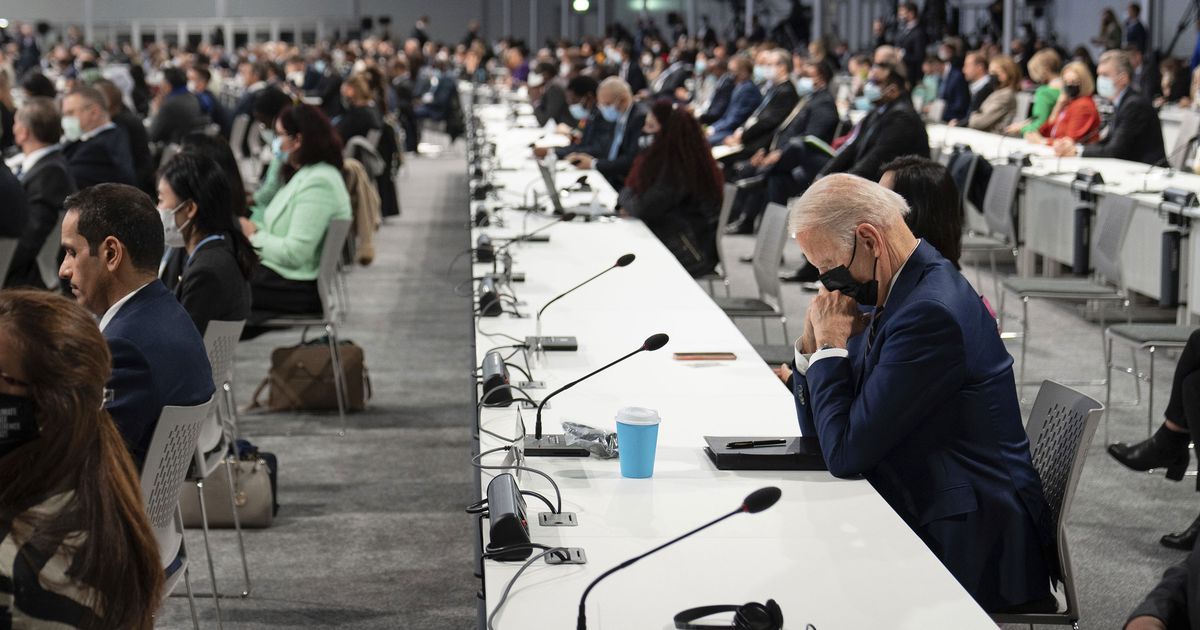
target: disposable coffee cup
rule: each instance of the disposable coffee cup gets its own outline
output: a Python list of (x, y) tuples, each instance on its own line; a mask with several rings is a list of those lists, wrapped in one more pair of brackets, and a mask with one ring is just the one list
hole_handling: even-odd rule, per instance
[(637, 407), (627, 407), (619, 410), (616, 415), (616, 422), (621, 473), (624, 478), (650, 478), (653, 474), (660, 417), (656, 410)]

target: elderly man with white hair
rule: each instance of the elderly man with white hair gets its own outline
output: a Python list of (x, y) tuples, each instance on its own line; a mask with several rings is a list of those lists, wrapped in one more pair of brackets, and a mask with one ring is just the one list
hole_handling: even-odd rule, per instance
[(580, 169), (597, 169), (615, 189), (621, 189), (637, 154), (640, 150), (639, 140), (642, 135), (646, 116), (645, 111), (634, 102), (632, 91), (628, 83), (618, 77), (608, 77), (601, 82), (597, 90), (597, 107), (603, 119), (613, 126), (611, 140), (600, 156), (581, 153), (569, 153), (565, 159)]
[(1053, 611), (1057, 605), (1050, 591), (1051, 579), (1059, 576), (1049, 512), (1031, 456), (1019, 409), (1011, 358), (984, 303), (959, 272), (929, 244), (916, 238), (905, 224), (906, 203), (897, 193), (855, 175), (833, 174), (818, 180), (792, 205), (788, 229), (819, 273), (823, 287), (808, 309), (803, 337), (797, 343), (793, 384), (802, 434), (817, 437), (831, 474), (840, 477), (864, 476), (986, 611)]

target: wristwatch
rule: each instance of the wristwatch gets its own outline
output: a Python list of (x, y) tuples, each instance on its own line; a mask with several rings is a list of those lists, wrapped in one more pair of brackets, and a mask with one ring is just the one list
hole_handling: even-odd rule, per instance
[(821, 351), (839, 348), (833, 344), (827, 343), (823, 343), (818, 347), (818, 351)]

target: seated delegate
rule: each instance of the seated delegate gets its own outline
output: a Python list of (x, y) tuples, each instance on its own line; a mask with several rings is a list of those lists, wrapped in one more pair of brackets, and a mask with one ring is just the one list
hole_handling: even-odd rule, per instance
[(153, 531), (146, 517), (137, 472), (113, 421), (103, 408), (104, 384), (111, 371), (109, 352), (89, 313), (65, 298), (40, 290), (0, 290), (0, 417), (7, 426), (0, 438), (0, 583), (0, 626), (7, 628), (119, 628), (151, 630), (162, 596), (163, 572)]
[(327, 230), (332, 219), (351, 219), (349, 195), (342, 176), (342, 142), (326, 117), (318, 108), (306, 105), (285, 108), (275, 121), (275, 135), (280, 139), (279, 176), (281, 185), (269, 199), (255, 199), (260, 203), (266, 202), (266, 206), (255, 208), (252, 217), (239, 219), (243, 232), (258, 251), (261, 263), (252, 274), (252, 311), (250, 323), (267, 319), (276, 314), (310, 314), (322, 312), (322, 304), (316, 284), (319, 262)]
[(899, 195), (860, 177), (842, 174), (821, 178), (792, 206), (788, 229), (809, 261), (819, 270), (824, 287), (807, 310), (804, 333), (796, 345), (794, 388), (802, 435), (816, 436), (831, 473), (839, 477), (864, 476), (986, 611), (1056, 609), (1049, 582), (1059, 575), (1048, 508), (1031, 457), (1018, 403), (1011, 358), (1001, 340), (994, 319), (962, 274), (928, 243), (917, 239), (903, 222), (907, 205)]
[(175, 156), (161, 171), (158, 184), (158, 207), (167, 247), (182, 248), (183, 258), (181, 275), (174, 284), (175, 295), (188, 313), (200, 334), (204, 334), (210, 320), (239, 321), (249, 318), (251, 303), (249, 279), (258, 257), (241, 231), (232, 212), (231, 189), (220, 166), (209, 158), (186, 152)]

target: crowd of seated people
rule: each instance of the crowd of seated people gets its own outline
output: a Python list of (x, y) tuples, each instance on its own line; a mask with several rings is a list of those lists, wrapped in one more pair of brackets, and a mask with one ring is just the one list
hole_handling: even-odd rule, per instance
[[(304, 46), (272, 41), (230, 49), (209, 43), (87, 46), (80, 42), (39, 47), (39, 36), (22, 24), (9, 42), (0, 37), (0, 145), (8, 168), (0, 167), (0, 236), (19, 239), (4, 286), (41, 289), (0, 293), (0, 404), (29, 397), (39, 403), (30, 417), (47, 440), (0, 453), (0, 472), (86, 440), (96, 452), (87, 469), (67, 471), (39, 463), (57, 484), (2, 486), (0, 516), (0, 549), (28, 545), (45, 519), (59, 519), (54, 533), (120, 537), (121, 570), (144, 585), (137, 594), (104, 591), (105, 611), (88, 605), (94, 589), (109, 589), (108, 568), (90, 565), (63, 595), (78, 602), (71, 624), (99, 616), (122, 627), (149, 627), (160, 571), (146, 569), (146, 526), (134, 491), (93, 506), (96, 474), (122, 487), (135, 483), (162, 406), (203, 403), (213, 392), (201, 338), (211, 320), (248, 320), (247, 338), (264, 332), (261, 324), (279, 314), (313, 314), (323, 309), (315, 278), (330, 221), (353, 216), (345, 175), (347, 143), (374, 138), (385, 168), (375, 179), (384, 216), (398, 214), (393, 177), (403, 153), (418, 151), (424, 127), (443, 124), (452, 138), (462, 123), (458, 81), (492, 81), (527, 94), (538, 122), (568, 136), (567, 147), (533, 150), (600, 173), (619, 194), (619, 213), (643, 221), (692, 276), (702, 277), (716, 269), (718, 231), (751, 235), (766, 203), (787, 203), (834, 174), (831, 186), (865, 190), (890, 203), (896, 199), (858, 181), (880, 182), (909, 204), (903, 227), (890, 218), (876, 228), (907, 244), (911, 235), (931, 246), (920, 255), (938, 269), (937, 255), (958, 266), (963, 217), (956, 189), (945, 168), (929, 159), (928, 112), (940, 101), (940, 122), (1051, 145), (1057, 153), (1161, 163), (1165, 157), (1158, 109), (1190, 106), (1197, 101), (1197, 62), (1152, 57), (1136, 3), (1124, 25), (1106, 18), (1098, 65), (1085, 47), (1070, 51), (1047, 38), (1020, 40), (1006, 56), (995, 36), (952, 37), (907, 1), (878, 26), (872, 48), (855, 51), (835, 40), (791, 47), (758, 30), (750, 37), (690, 37), (658, 31), (649, 20), (634, 33), (612, 28), (606, 36), (534, 45), (513, 37), (486, 42), (476, 26), (458, 43), (437, 42), (421, 26), (405, 41), (372, 37)], [(1111, 454), (1133, 469), (1166, 466), (1176, 475), (1189, 432), (1187, 378), (1178, 376), (1167, 421), (1154, 439), (1134, 446), (1114, 445)], [(103, 364), (78, 366), (61, 383), (75, 397), (58, 401), (50, 379), (68, 353), (95, 346)], [(61, 283), (46, 287), (43, 250), (57, 227), (63, 232), (57, 266)], [(262, 144), (270, 157), (251, 182), (240, 160)], [(262, 136), (230, 138), (239, 116), (263, 126)], [(1192, 548), (1200, 521), (1170, 540), (1173, 547)], [(91, 418), (85, 426), (65, 426), (45, 409)], [(997, 608), (1041, 598), (1042, 590), (1029, 588), (1025, 598), (988, 600)], [(43, 357), (21, 339), (55, 334)], [(820, 265), (807, 264), (787, 279), (815, 282)], [(104, 531), (78, 517), (97, 510), (110, 515)], [(717, 224), (722, 201), (733, 204), (729, 225)], [(112, 391), (107, 405), (85, 403), (105, 387)], [(980, 579), (965, 562), (954, 567), (962, 580)], [(870, 233), (854, 240), (872, 252), (880, 247)], [(1021, 91), (1031, 92), (1030, 111), (1016, 111)], [(735, 199), (724, 200), (724, 182), (738, 184)], [(1097, 102), (1114, 110), (1105, 122)], [(16, 606), (34, 618), (46, 611)], [(78, 304), (52, 296), (66, 291)], [(179, 154), (163, 160), (168, 144)]]

